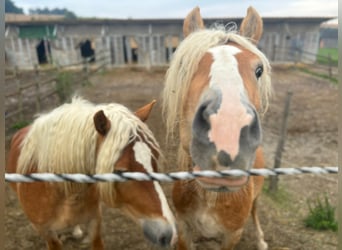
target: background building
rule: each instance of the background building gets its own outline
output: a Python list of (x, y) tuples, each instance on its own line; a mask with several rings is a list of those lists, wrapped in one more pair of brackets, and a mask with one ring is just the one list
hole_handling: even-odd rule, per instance
[[(98, 63), (103, 60), (107, 60), (113, 66), (121, 66), (134, 64), (144, 66), (155, 66), (167, 65), (178, 44), (183, 38), (182, 31), (183, 19), (85, 19), (65, 20), (54, 16), (46, 17), (33, 16), (27, 17), (10, 17), (6, 15), (5, 30), (5, 45), (6, 61), (8, 65), (15, 65), (21, 68), (31, 68), (36, 64), (51, 64), (68, 65), (80, 62), (85, 58)], [(260, 42), (259, 47), (271, 61), (278, 62), (299, 60), (309, 63), (315, 62), (317, 53), (320, 43), (320, 24), (332, 18), (321, 17), (269, 18), (264, 19), (264, 33)], [(235, 23), (238, 28), (243, 18), (207, 19), (203, 19), (208, 28), (216, 22), (231, 27)]]

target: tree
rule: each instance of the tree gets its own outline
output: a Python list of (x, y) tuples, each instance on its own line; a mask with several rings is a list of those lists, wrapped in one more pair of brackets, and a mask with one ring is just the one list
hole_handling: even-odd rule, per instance
[(22, 14), (24, 13), (22, 8), (17, 7), (12, 0), (5, 0), (5, 13), (13, 13)]
[(37, 14), (58, 15), (62, 15), (67, 19), (75, 19), (77, 18), (75, 14), (74, 13), (70, 11), (65, 8), (57, 8), (51, 9), (51, 10), (45, 7), (46, 8), (43, 8), (29, 9), (29, 13), (32, 14)]

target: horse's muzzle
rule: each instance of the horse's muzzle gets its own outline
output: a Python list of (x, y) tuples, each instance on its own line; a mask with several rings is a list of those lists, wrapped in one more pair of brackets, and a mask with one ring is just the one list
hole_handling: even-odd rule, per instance
[(145, 237), (153, 243), (159, 246), (164, 247), (172, 246), (176, 241), (177, 236), (173, 229), (171, 225), (165, 221), (161, 219), (147, 219), (142, 222), (142, 226), (143, 232)]
[(245, 99), (241, 97), (240, 101), (235, 106), (229, 102), (222, 101), (222, 93), (217, 90), (208, 89), (203, 95), (196, 111), (192, 124), (192, 139), (190, 149), (192, 158), (196, 165), (200, 166), (202, 170), (210, 170), (218, 166), (248, 170), (251, 166), (251, 162), (257, 148), (261, 143), (261, 128), (259, 118), (254, 106)]

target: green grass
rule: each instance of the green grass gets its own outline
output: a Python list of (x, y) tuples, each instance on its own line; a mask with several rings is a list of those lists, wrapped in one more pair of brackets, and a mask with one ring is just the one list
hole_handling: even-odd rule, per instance
[(273, 192), (272, 192), (268, 189), (270, 180), (267, 178), (264, 183), (263, 188), (263, 193), (264, 193), (276, 203), (282, 207), (287, 207), (290, 203), (290, 196), (286, 189), (281, 185), (280, 185), (278, 181), (278, 186), (277, 191)]
[(57, 74), (56, 81), (57, 82), (56, 86), (57, 94), (59, 98), (61, 103), (63, 103), (69, 99), (72, 92), (72, 76), (70, 72), (64, 71)]
[(13, 124), (10, 128), (12, 131), (16, 131), (27, 126), (32, 122), (24, 120), (23, 121), (19, 121)]
[(301, 67), (298, 68), (298, 69), (303, 72), (311, 75), (319, 77), (325, 79), (329, 80), (334, 83), (337, 84), (338, 84), (338, 79), (334, 77), (330, 77), (326, 74), (320, 73), (318, 73), (307, 68)]
[(317, 63), (327, 65), (329, 65), (329, 55), (331, 59), (332, 66), (337, 66), (338, 64), (338, 48), (320, 48), (317, 55)]
[(307, 217), (305, 218), (304, 222), (306, 226), (317, 230), (331, 230), (335, 232), (338, 230), (338, 224), (335, 218), (335, 207), (332, 206), (329, 201), (326, 195), (323, 202), (318, 196), (315, 201), (308, 201), (309, 213)]

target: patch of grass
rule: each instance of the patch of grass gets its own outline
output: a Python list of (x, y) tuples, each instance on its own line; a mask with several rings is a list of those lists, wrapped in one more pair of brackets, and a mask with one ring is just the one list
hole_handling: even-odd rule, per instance
[(288, 192), (287, 192), (285, 188), (278, 184), (278, 190), (275, 192), (273, 192), (269, 191), (268, 186), (269, 188), (269, 179), (265, 179), (265, 182), (263, 186), (263, 192), (275, 202), (280, 205), (284, 207), (288, 206), (290, 203), (290, 196)]
[(309, 213), (307, 217), (305, 218), (304, 222), (306, 226), (317, 230), (331, 230), (335, 232), (338, 230), (338, 224), (336, 219), (335, 218), (335, 207), (332, 206), (329, 201), (326, 195), (325, 194), (324, 201), (320, 200), (322, 199), (318, 197), (313, 201), (308, 201)]
[[(326, 65), (330, 65), (328, 64), (331, 63), (332, 66), (337, 66), (338, 64), (338, 48), (320, 48), (317, 55), (317, 63)], [(329, 62), (329, 56), (331, 61)]]
[(57, 94), (59, 98), (61, 103), (63, 103), (69, 100), (72, 92), (72, 77), (70, 72), (65, 71), (65, 72), (59, 72), (56, 78), (56, 86)]
[(32, 122), (24, 120), (23, 121), (19, 121), (13, 124), (10, 128), (12, 131), (17, 131), (27, 126)]
[(330, 77), (326, 74), (319, 73), (315, 72), (303, 67), (299, 67), (298, 69), (303, 72), (311, 75), (319, 77), (325, 79), (329, 80), (334, 83), (337, 84), (338, 84), (338, 82), (337, 78), (333, 77)]

